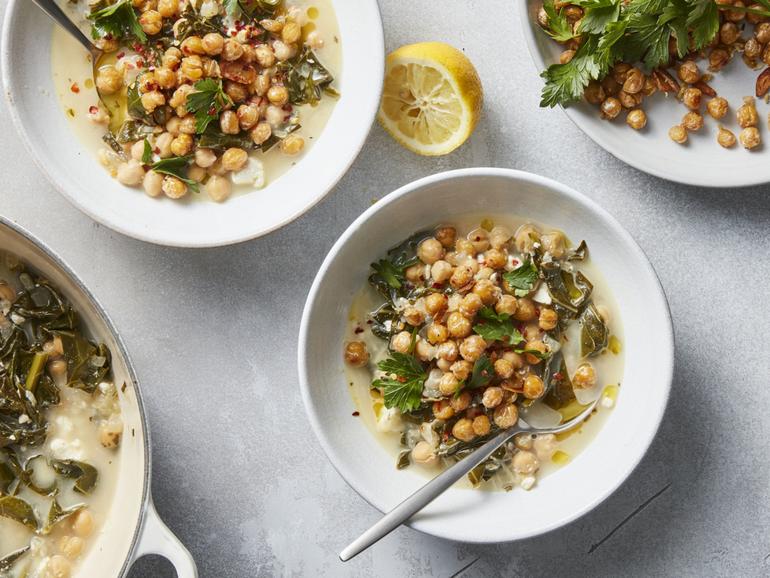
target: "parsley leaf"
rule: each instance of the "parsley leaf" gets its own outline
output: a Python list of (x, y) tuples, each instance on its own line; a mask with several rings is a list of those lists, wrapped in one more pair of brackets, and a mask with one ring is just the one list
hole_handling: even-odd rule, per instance
[[(413, 411), (420, 408), (424, 383), (428, 376), (420, 363), (414, 356), (394, 351), (389, 358), (378, 363), (378, 368), (386, 374), (386, 376), (373, 382), (372, 387), (383, 389), (383, 395), (385, 407), (390, 408), (396, 407), (403, 412)], [(391, 377), (395, 374), (396, 378)]]
[(607, 25), (617, 21), (620, 15), (620, 11), (621, 5), (620, 0), (584, 0), (581, 4), (584, 14), (580, 22), (580, 33), (586, 33), (599, 34), (603, 33)]
[(509, 286), (514, 289), (514, 296), (523, 297), (527, 295), (533, 290), (538, 278), (538, 269), (531, 260), (527, 259), (517, 269), (505, 273), (503, 277)]
[(142, 159), (143, 164), (148, 165), (152, 165), (152, 161), (153, 149), (146, 137), (144, 140), (144, 149)]
[(147, 37), (140, 24), (130, 0), (120, 0), (114, 4), (95, 11), (88, 15), (88, 19), (92, 21), (92, 37), (97, 38), (103, 38), (109, 36), (117, 40), (129, 37), (134, 37), (142, 43), (147, 43)]
[(567, 42), (575, 37), (571, 24), (563, 13), (563, 9), (557, 11), (554, 5), (554, 0), (548, 0), (543, 3), (543, 8), (546, 14), (549, 28), (546, 32), (557, 42)]
[(204, 80), (198, 81), (194, 86), (195, 92), (188, 94), (186, 104), (188, 112), (195, 113), (196, 123), (196, 133), (201, 134), (205, 131), (211, 121), (218, 119), (221, 112), (228, 106), (232, 106), (233, 103), (229, 96), (224, 92), (221, 81), (209, 78)]
[(491, 307), (485, 307), (480, 310), (479, 315), (482, 321), (474, 326), (473, 330), (487, 341), (499, 341), (510, 344), (515, 345), (522, 342), (523, 338), (519, 331), (515, 328), (513, 322), (508, 314), (497, 314)]
[(486, 355), (483, 355), (478, 358), (474, 364), (471, 376), (468, 382), (467, 387), (471, 389), (482, 387), (491, 381), (494, 375), (494, 367), (491, 361)]
[(151, 169), (158, 173), (176, 177), (188, 185), (191, 190), (197, 193), (199, 192), (199, 183), (196, 181), (187, 177), (187, 167), (194, 156), (191, 155), (180, 157), (173, 157), (161, 160), (151, 165)]

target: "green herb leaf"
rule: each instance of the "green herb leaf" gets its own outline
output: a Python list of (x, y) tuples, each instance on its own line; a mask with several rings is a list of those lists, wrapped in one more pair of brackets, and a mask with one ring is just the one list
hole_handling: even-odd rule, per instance
[(79, 493), (84, 494), (90, 494), (96, 486), (98, 479), (98, 473), (97, 469), (87, 463), (75, 460), (51, 460), (50, 465), (58, 474), (66, 478), (75, 480), (74, 490)]
[(592, 303), (585, 308), (580, 316), (579, 320), (581, 327), (581, 355), (585, 357), (597, 355), (607, 347), (609, 340), (609, 330)]
[(188, 185), (190, 189), (197, 193), (200, 191), (198, 182), (187, 177), (187, 168), (193, 157), (191, 154), (183, 157), (173, 157), (161, 160), (151, 165), (151, 169), (155, 172), (176, 177)]
[(509, 314), (497, 314), (491, 307), (485, 307), (480, 310), (478, 316), (482, 321), (473, 326), (473, 330), (488, 342), (496, 341), (500, 341), (511, 345), (515, 345), (522, 342), (523, 338), (519, 331), (515, 328), (513, 322)]
[(284, 82), (289, 92), (289, 100), (293, 105), (314, 104), (320, 100), (325, 90), (334, 80), (333, 76), (321, 63), (313, 51), (306, 47), (296, 58), (279, 64), (278, 69), (286, 74)]
[(523, 297), (529, 294), (533, 290), (538, 279), (538, 269), (530, 259), (526, 259), (517, 269), (505, 273), (503, 277), (506, 282), (514, 291), (514, 296)]
[(44, 527), (40, 532), (43, 535), (49, 535), (55, 525), (87, 507), (83, 504), (79, 504), (66, 509), (62, 508), (55, 497), (51, 503)]
[(617, 22), (620, 15), (621, 4), (620, 0), (583, 0), (580, 4), (584, 12), (584, 14), (580, 22), (580, 33), (602, 34), (608, 24)]
[(0, 559), (0, 572), (5, 572), (9, 571), (18, 560), (25, 554), (30, 550), (30, 545), (10, 553), (1, 558)]
[[(428, 376), (420, 363), (414, 356), (392, 351), (391, 357), (378, 363), (378, 368), (386, 374), (384, 378), (376, 380), (372, 383), (372, 387), (383, 389), (384, 405), (388, 408), (396, 407), (403, 412), (413, 411), (420, 408), (424, 383)], [(392, 375), (396, 376), (395, 380)]]
[(554, 5), (554, 0), (548, 0), (542, 4), (547, 16), (548, 28), (546, 31), (555, 41), (562, 43), (567, 42), (575, 37), (572, 26), (564, 14), (563, 7), (561, 10), (557, 10)]
[(146, 137), (144, 140), (144, 149), (142, 159), (143, 164), (148, 165), (152, 164), (153, 154), (153, 149), (149, 142), (149, 141)]
[(471, 376), (467, 384), (468, 388), (473, 389), (481, 387), (489, 383), (494, 376), (494, 367), (491, 361), (486, 355), (482, 355), (475, 362), (473, 367)]
[(233, 103), (229, 96), (224, 92), (221, 80), (216, 80), (209, 78), (197, 82), (194, 86), (195, 92), (188, 94), (186, 103), (187, 111), (195, 114), (196, 122), (196, 132), (200, 134), (204, 133), (211, 122), (218, 119), (221, 112), (228, 106), (232, 106)]
[(25, 526), (34, 531), (38, 530), (38, 523), (32, 506), (26, 501), (16, 497), (7, 495), (5, 496), (0, 496), (0, 517), (5, 517), (13, 520)]
[(92, 21), (92, 37), (97, 38), (103, 38), (109, 36), (118, 40), (130, 37), (134, 37), (143, 44), (147, 42), (147, 37), (140, 24), (130, 0), (118, 0), (116, 3), (93, 12), (88, 15), (88, 19)]

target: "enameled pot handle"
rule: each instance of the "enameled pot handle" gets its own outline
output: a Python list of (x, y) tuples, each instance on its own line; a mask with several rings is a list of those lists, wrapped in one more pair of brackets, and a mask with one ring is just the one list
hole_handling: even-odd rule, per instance
[(152, 554), (162, 556), (171, 562), (177, 573), (178, 578), (198, 578), (197, 566), (192, 556), (188, 550), (163, 522), (158, 514), (151, 497), (147, 504), (142, 532), (132, 558), (132, 564), (143, 556)]

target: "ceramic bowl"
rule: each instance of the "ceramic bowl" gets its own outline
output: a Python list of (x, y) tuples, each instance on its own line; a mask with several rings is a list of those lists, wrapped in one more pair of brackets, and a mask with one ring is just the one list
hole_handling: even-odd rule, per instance
[(673, 369), (673, 331), (666, 299), (653, 268), (639, 247), (615, 219), (589, 199), (566, 186), (532, 174), (507, 169), (475, 168), (439, 174), (408, 184), (372, 206), (347, 229), (328, 254), (312, 286), (303, 315), (299, 339), (298, 358), (301, 389), (309, 420), (322, 446), (336, 469), (363, 498), (382, 512), (388, 511), (426, 482), (426, 478), (410, 469), (397, 471), (392, 456), (352, 413), (355, 409), (344, 374), (343, 346), (350, 302), (366, 282), (370, 264), (412, 233), (470, 214), (515, 214), (562, 229), (573, 239), (586, 239), (594, 263), (603, 274), (621, 312), (624, 336), (625, 369), (617, 404), (594, 440), (566, 466), (540, 480), (533, 491), (492, 492), (453, 487), (409, 522), (415, 529), (444, 538), (467, 542), (496, 542), (518, 540), (558, 528), (591, 510), (610, 495), (631, 473), (652, 443), (668, 401)]
[(342, 73), (338, 80), (341, 96), (325, 128), (310, 150), (286, 173), (263, 189), (234, 197), (221, 204), (206, 201), (192, 202), (173, 202), (168, 199), (152, 199), (139, 190), (128, 189), (109, 176), (93, 154), (83, 147), (71, 128), (53, 87), (51, 57), (52, 22), (33, 3), (26, 0), (11, 0), (6, 11), (2, 43), (2, 74), (11, 115), (29, 153), (54, 186), (78, 208), (106, 226), (132, 237), (157, 244), (184, 247), (201, 247), (226, 245), (258, 237), (287, 224), (308, 210), (325, 196), (346, 172), (364, 144), (378, 109), (384, 73), (384, 47), (382, 26), (376, 0), (333, 0), (339, 25), (342, 50)]
[[(673, 98), (658, 94), (645, 101), (643, 106), (648, 118), (648, 125), (642, 131), (635, 131), (625, 124), (625, 112), (612, 122), (601, 119), (597, 107), (582, 102), (563, 109), (575, 125), (600, 146), (620, 160), (642, 171), (668, 180), (696, 186), (731, 188), (770, 182), (770, 165), (767, 145), (753, 151), (744, 150), (739, 144), (729, 150), (721, 147), (716, 140), (718, 125), (722, 124), (737, 136), (740, 130), (735, 118), (735, 109), (742, 104), (743, 98), (754, 93), (758, 70), (750, 70), (737, 56), (731, 64), (715, 76), (710, 83), (720, 95), (728, 99), (732, 111), (721, 121), (717, 122), (704, 112), (705, 125), (699, 132), (690, 134), (687, 145), (679, 145), (670, 139), (668, 132), (671, 127), (680, 124), (687, 109)], [(538, 24), (536, 16), (543, 0), (521, 0), (511, 4), (520, 22), (524, 39), (535, 65), (531, 72), (533, 76), (557, 61), (563, 48), (548, 37)], [(770, 107), (759, 99), (757, 105), (760, 119), (766, 118)], [(707, 70), (708, 62), (699, 60), (701, 70)], [(546, 109), (538, 114), (549, 114)]]

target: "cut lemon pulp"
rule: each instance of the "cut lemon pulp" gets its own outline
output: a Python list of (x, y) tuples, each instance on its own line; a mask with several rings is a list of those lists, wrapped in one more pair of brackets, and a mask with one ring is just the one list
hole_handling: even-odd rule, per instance
[(473, 131), (478, 121), (483, 101), (483, 91), (477, 72), (468, 58), (460, 51), (444, 43), (430, 42), (404, 46), (391, 53), (387, 58), (383, 97), (378, 118), (383, 127), (402, 145), (418, 154), (430, 156), (444, 155), (454, 150), (465, 142)]

